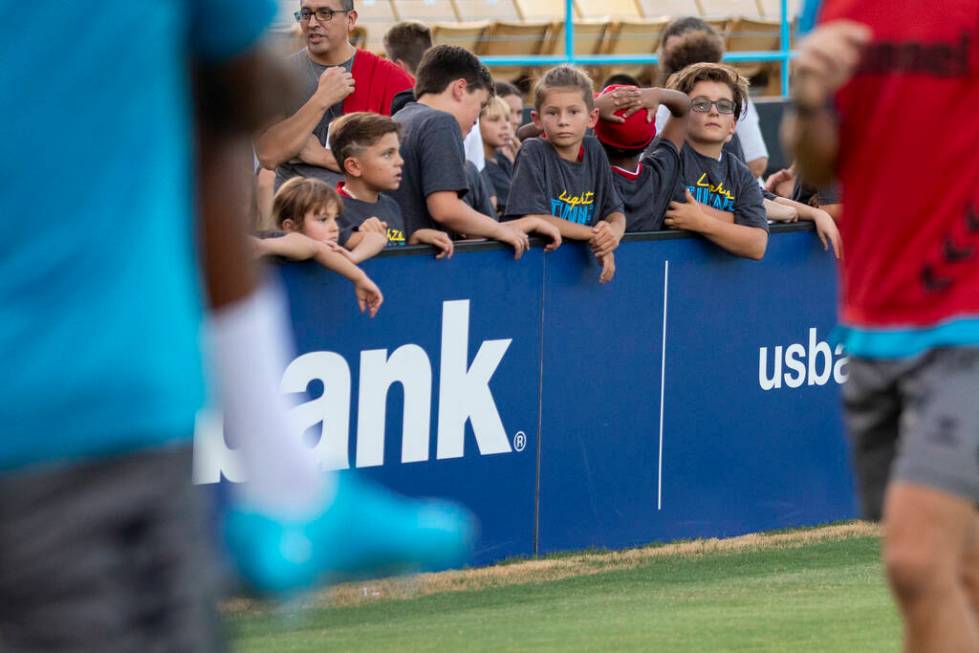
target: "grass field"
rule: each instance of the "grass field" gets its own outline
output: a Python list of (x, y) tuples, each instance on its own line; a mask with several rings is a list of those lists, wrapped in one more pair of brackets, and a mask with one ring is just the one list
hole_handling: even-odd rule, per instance
[(715, 651), (898, 651), (900, 627), (881, 575), (878, 538), (873, 528), (859, 523), (822, 529), (604, 553), (561, 557), (482, 569), (341, 587), (328, 596), (312, 597), (287, 612), (271, 612), (262, 605), (240, 601), (228, 605), (225, 613), (239, 651)]

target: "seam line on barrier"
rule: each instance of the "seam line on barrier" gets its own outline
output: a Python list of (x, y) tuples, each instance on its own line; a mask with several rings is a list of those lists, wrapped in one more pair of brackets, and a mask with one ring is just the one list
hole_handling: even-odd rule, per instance
[(663, 448), (664, 436), (665, 381), (668, 303), (669, 273), (669, 262), (667, 259), (664, 263), (664, 285), (662, 337), (661, 362), (660, 395), (659, 436), (658, 461), (658, 491), (657, 510), (662, 511)]
[(537, 443), (537, 451), (535, 477), (534, 517), (533, 532), (533, 553), (535, 557), (539, 556), (540, 540), (540, 514), (541, 492), (541, 476), (543, 427), (543, 388), (544, 380), (545, 330), (544, 326), (546, 299), (547, 257), (543, 255), (541, 274), (541, 286), (540, 323), (538, 341), (540, 349), (539, 360), (539, 367)]

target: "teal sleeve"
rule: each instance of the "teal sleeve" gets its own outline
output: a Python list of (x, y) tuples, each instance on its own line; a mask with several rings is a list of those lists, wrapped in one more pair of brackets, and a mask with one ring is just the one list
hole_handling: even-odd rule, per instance
[(246, 51), (258, 41), (274, 19), (277, 11), (277, 3), (273, 0), (190, 0), (193, 46), (194, 52), (204, 61), (220, 61), (232, 58)]
[(821, 7), (821, 0), (805, 0), (802, 11), (798, 19), (797, 28), (800, 35), (804, 35), (810, 31), (815, 27)]

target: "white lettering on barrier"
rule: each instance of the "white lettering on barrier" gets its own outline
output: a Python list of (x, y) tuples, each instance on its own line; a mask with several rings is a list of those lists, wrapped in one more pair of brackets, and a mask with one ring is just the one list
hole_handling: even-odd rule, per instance
[(356, 463), (357, 467), (381, 466), (383, 462), (387, 396), (390, 385), (400, 382), (404, 390), (403, 430), (402, 443), (402, 463), (428, 461), (430, 412), (432, 388), (432, 374), (430, 361), (426, 353), (417, 345), (403, 345), (388, 358), (386, 350), (374, 350), (362, 352), (361, 357)]
[[(760, 387), (766, 391), (785, 387), (795, 389), (805, 384), (819, 386), (824, 386), (831, 380), (840, 385), (846, 381), (848, 359), (841, 344), (832, 349), (827, 342), (818, 340), (817, 328), (810, 328), (808, 334), (808, 349), (802, 344), (797, 343), (786, 346), (775, 346), (771, 372), (769, 372), (769, 347), (759, 348), (759, 357), (758, 378)], [(783, 372), (783, 364), (787, 371)]]
[(505, 355), (513, 339), (483, 341), (471, 365), (467, 367), (468, 353), (469, 301), (444, 302), (441, 351), (440, 388), (437, 446), (437, 460), (463, 457), (465, 426), (467, 420), (471, 422), (479, 450), (481, 455), (509, 453), (511, 448), (489, 386), (489, 381)]
[[(513, 339), (482, 341), (472, 364), (468, 365), (470, 300), (443, 302), (436, 456), (438, 460), (464, 457), (465, 425), (470, 421), (480, 455), (510, 453), (512, 449), (489, 385)], [(401, 383), (404, 393), (401, 463), (429, 461), (432, 382), (432, 366), (428, 355), (419, 345), (405, 344), (389, 355), (387, 348), (361, 351), (358, 397), (358, 421), (355, 462), (357, 468), (383, 465), (387, 399), (391, 385)], [(349, 469), (349, 443), (352, 378), (347, 360), (337, 352), (319, 351), (298, 356), (285, 370), (279, 389), (286, 394), (303, 393), (314, 380), (323, 384), (323, 395), (291, 409), (299, 433), (319, 426), (318, 444), (311, 450), (324, 470)], [(241, 454), (226, 445), (220, 416), (202, 411), (195, 431), (194, 482), (199, 484), (218, 483), (222, 476), (233, 482), (243, 481)]]
[(302, 432), (321, 424), (320, 437), (313, 451), (323, 469), (332, 470), (349, 468), (348, 448), (350, 419), (351, 387), (351, 373), (346, 360), (335, 352), (312, 352), (296, 358), (285, 370), (279, 390), (286, 394), (305, 392), (312, 381), (320, 381), (323, 385), (323, 394), (318, 398), (292, 408), (292, 419)]

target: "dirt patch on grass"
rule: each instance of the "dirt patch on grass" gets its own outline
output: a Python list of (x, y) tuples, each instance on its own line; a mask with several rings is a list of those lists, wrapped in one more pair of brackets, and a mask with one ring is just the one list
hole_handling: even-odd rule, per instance
[[(296, 601), (297, 607), (306, 608), (354, 606), (381, 600), (404, 600), (437, 593), (477, 590), (496, 587), (561, 580), (566, 578), (634, 568), (655, 558), (699, 556), (720, 553), (734, 553), (803, 547), (815, 543), (881, 535), (879, 526), (864, 522), (851, 522), (819, 528), (762, 534), (752, 534), (733, 538), (697, 540), (618, 551), (564, 555), (486, 567), (340, 585)], [(267, 604), (249, 599), (235, 599), (226, 602), (222, 610), (228, 614), (258, 614), (268, 610)]]

